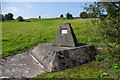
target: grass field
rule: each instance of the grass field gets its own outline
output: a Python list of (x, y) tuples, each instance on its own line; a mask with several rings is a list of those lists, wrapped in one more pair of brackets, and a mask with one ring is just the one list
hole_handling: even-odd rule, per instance
[[(8, 56), (11, 55), (19, 53), (36, 45), (40, 43), (52, 43), (56, 35), (59, 28), (62, 23), (69, 23), (71, 24), (77, 38), (78, 42), (83, 43), (98, 45), (103, 45), (104, 43), (99, 42), (101, 41), (92, 41), (91, 39), (92, 35), (89, 35), (89, 33), (92, 29), (96, 29), (98, 27), (93, 27), (91, 20), (92, 19), (80, 19), (66, 20), (68, 19), (63, 20), (59, 18), (54, 18), (56, 19), (30, 19), (29, 18), (30, 22), (18, 22), (17, 20), (9, 21), (4, 21), (2, 24), (2, 56), (3, 58)], [(103, 51), (102, 57), (103, 57), (106, 59), (102, 61), (94, 61), (87, 64), (82, 65), (75, 68), (70, 69), (53, 73), (45, 73), (38, 76), (40, 78), (102, 78), (102, 76), (105, 76), (105, 78), (114, 78), (114, 77), (116, 74), (116, 70), (111, 70), (111, 69), (115, 63), (114, 64), (114, 59), (110, 59), (109, 61), (109, 55), (106, 55), (110, 52), (106, 51)], [(96, 35), (95, 33), (94, 35)]]
[(97, 42), (92, 42), (90, 41), (90, 37), (88, 33), (88, 31), (92, 28), (93, 28), (91, 24), (91, 21), (86, 19), (79, 19), (69, 20), (65, 19), (67, 20), (55, 19), (30, 19), (31, 22), (19, 22), (15, 20), (16, 21), (6, 21), (2, 23), (2, 56), (4, 57), (14, 54), (18, 53), (25, 50), (26, 49), (27, 49), (40, 43), (52, 43), (54, 39), (56, 36), (57, 32), (59, 28), (62, 23), (71, 23), (71, 24), (76, 35), (78, 41), (82, 43), (95, 44), (102, 44)]

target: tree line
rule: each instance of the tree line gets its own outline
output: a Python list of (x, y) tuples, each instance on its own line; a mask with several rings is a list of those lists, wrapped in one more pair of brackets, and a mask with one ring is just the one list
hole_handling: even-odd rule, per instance
[[(11, 13), (9, 13), (4, 15), (0, 14), (0, 18), (1, 20), (0, 21), (10, 20), (14, 20), (13, 16), (15, 16)], [(93, 18), (98, 17), (92, 14), (94, 13), (88, 13), (87, 15), (87, 12), (81, 12), (79, 16), (81, 18)], [(75, 17), (71, 16), (73, 15), (68, 12), (66, 15), (66, 18), (69, 19), (73, 19)], [(19, 21), (24, 21), (23, 17), (22, 16), (18, 16), (17, 19)], [(60, 16), (61, 18), (64, 17), (62, 13)], [(39, 16), (39, 19), (41, 19), (41, 16)]]
[[(81, 12), (79, 16), (79, 18), (84, 18), (82, 19), (87, 18), (94, 18), (98, 17), (98, 16), (92, 13), (82, 12)], [(75, 18), (71, 15), (73, 14), (67, 13), (66, 16), (67, 19), (72, 19)], [(60, 16), (60, 17), (64, 17), (62, 13)]]
[[(15, 16), (11, 13), (9, 13), (4, 15), (0, 14), (0, 18), (1, 20), (0, 21), (13, 20), (14, 20), (13, 16)], [(17, 19), (19, 21), (24, 21), (22, 16), (18, 16)]]

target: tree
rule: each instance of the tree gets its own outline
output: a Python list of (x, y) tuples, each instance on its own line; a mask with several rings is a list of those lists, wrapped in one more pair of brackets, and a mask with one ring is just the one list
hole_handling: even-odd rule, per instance
[(0, 14), (0, 21), (4, 21), (5, 20), (4, 15)]
[(73, 18), (72, 14), (69, 14), (69, 17), (72, 18)]
[(96, 18), (94, 17), (99, 17), (99, 15), (101, 15), (104, 10), (105, 9), (101, 9), (101, 7), (98, 7), (101, 5), (96, 5), (94, 2), (94, 5), (90, 4), (89, 7), (84, 7), (84, 11), (85, 9), (88, 14), (90, 14), (88, 13), (92, 14), (92, 18), (93, 17)]
[(66, 16), (67, 19), (73, 19), (73, 18), (72, 14), (67, 13)]
[(62, 13), (60, 16), (60, 17), (64, 17)]
[(0, 14), (0, 21), (2, 21), (2, 14)]
[(39, 19), (41, 19), (41, 16), (39, 16)]
[(22, 16), (19, 16), (18, 15), (17, 20), (21, 22), (24, 21)]
[(13, 18), (13, 14), (11, 13), (7, 13), (9, 14), (5, 14), (5, 20), (15, 20)]
[(2, 21), (5, 21), (5, 18), (3, 14), (2, 17)]
[[(86, 10), (87, 11), (89, 12), (91, 9), (91, 12), (94, 12), (92, 13), (100, 17), (100, 21), (96, 22), (94, 20), (95, 25), (97, 22), (98, 29), (99, 27), (98, 31), (96, 28), (97, 35), (96, 33), (96, 37), (98, 36), (101, 38), (98, 40), (102, 40), (103, 43), (103, 40), (105, 44), (106, 42), (106, 46), (107, 46), (109, 50), (112, 55), (112, 56), (116, 56), (117, 53), (119, 56), (120, 48), (120, 2), (99, 2), (95, 3), (93, 5), (89, 5), (88, 9), (87, 7)], [(112, 45), (108, 43), (113, 43)], [(100, 33), (99, 35), (97, 34)], [(108, 14), (105, 14), (106, 13)], [(119, 58), (120, 60), (120, 57)]]
[(88, 18), (95, 18), (94, 14), (92, 13), (88, 13), (87, 16), (88, 14)]
[(0, 21), (2, 21), (2, 15), (0, 13)]
[(81, 12), (80, 15), (81, 18), (87, 18), (88, 16), (86, 12)]
[(69, 19), (69, 13), (67, 13), (66, 16), (67, 19)]

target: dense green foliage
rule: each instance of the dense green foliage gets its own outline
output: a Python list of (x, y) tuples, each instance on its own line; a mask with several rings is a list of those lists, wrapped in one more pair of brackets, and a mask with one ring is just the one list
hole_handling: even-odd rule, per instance
[(9, 14), (5, 14), (5, 20), (13, 20), (13, 14), (11, 13), (7, 13)]
[(73, 18), (72, 14), (68, 13), (66, 15), (67, 20), (68, 19), (73, 19)]
[(39, 16), (39, 19), (41, 19), (41, 16)]
[(60, 17), (64, 17), (62, 13), (60, 16)]
[[(108, 48), (110, 52), (110, 54), (114, 57), (118, 57), (119, 61), (120, 59), (120, 2), (96, 2), (98, 3), (94, 3), (94, 5), (90, 5), (88, 6), (90, 7), (86, 8), (88, 12), (91, 11), (92, 11), (93, 14), (100, 16), (100, 21), (93, 21), (94, 26), (98, 26), (98, 30), (97, 28), (94, 32), (100, 33), (99, 34), (95, 35), (99, 37), (94, 37), (93, 41), (94, 40), (101, 40), (102, 38), (102, 42), (103, 41), (107, 44), (105, 44)], [(100, 15), (104, 15), (104, 11), (108, 12), (107, 13), (107, 15), (103, 16)], [(108, 43), (112, 43), (112, 45), (110, 44)]]
[[(90, 7), (86, 8), (88, 12), (90, 11), (97, 16), (100, 16), (100, 20), (99, 21), (97, 20), (92, 20), (93, 24), (93, 26), (97, 29), (91, 30), (90, 36), (91, 35), (92, 35), (91, 38), (92, 36), (92, 41), (99, 41), (105, 43), (104, 45), (106, 46), (109, 51), (109, 57), (106, 59), (108, 59), (106, 63), (107, 63), (112, 60), (111, 59), (111, 58), (114, 59), (113, 62), (112, 67), (111, 67), (116, 73), (115, 77), (120, 77), (120, 67), (118, 67), (118, 63), (120, 63), (120, 2), (99, 2), (95, 3), (93, 5), (89, 5), (89, 6)], [(103, 59), (103, 57), (102, 56), (98, 56), (97, 59), (100, 60), (98, 59)], [(104, 14), (105, 11), (108, 14)], [(96, 35), (93, 36), (93, 34), (95, 34), (96, 32)], [(112, 68), (113, 66), (114, 68), (114, 69)]]
[(92, 13), (88, 13), (87, 16), (88, 14), (88, 18), (95, 18), (94, 14)]
[(2, 21), (2, 17), (3, 17), (1, 13), (0, 15), (0, 21)]
[(21, 22), (22, 21), (24, 21), (22, 16), (18, 16), (17, 19), (17, 20)]
[(6, 20), (5, 19), (4, 15), (2, 15), (2, 21)]
[(4, 15), (0, 14), (0, 21), (4, 21), (5, 19)]
[(87, 18), (88, 16), (89, 15), (85, 12), (81, 12), (80, 15), (81, 18)]

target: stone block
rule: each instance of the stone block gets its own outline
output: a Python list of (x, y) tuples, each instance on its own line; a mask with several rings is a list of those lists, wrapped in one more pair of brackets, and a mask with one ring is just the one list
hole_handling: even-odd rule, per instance
[(77, 47), (65, 47), (55, 46), (51, 46), (54, 44), (50, 43), (42, 43), (44, 44), (40, 44), (33, 48), (32, 53), (32, 54), (45, 69), (49, 72), (54, 72), (67, 69), (70, 68), (81, 65), (82, 64), (90, 62), (94, 59), (96, 54), (97, 54), (97, 51), (95, 47), (91, 45), (83, 44), (79, 43)]

